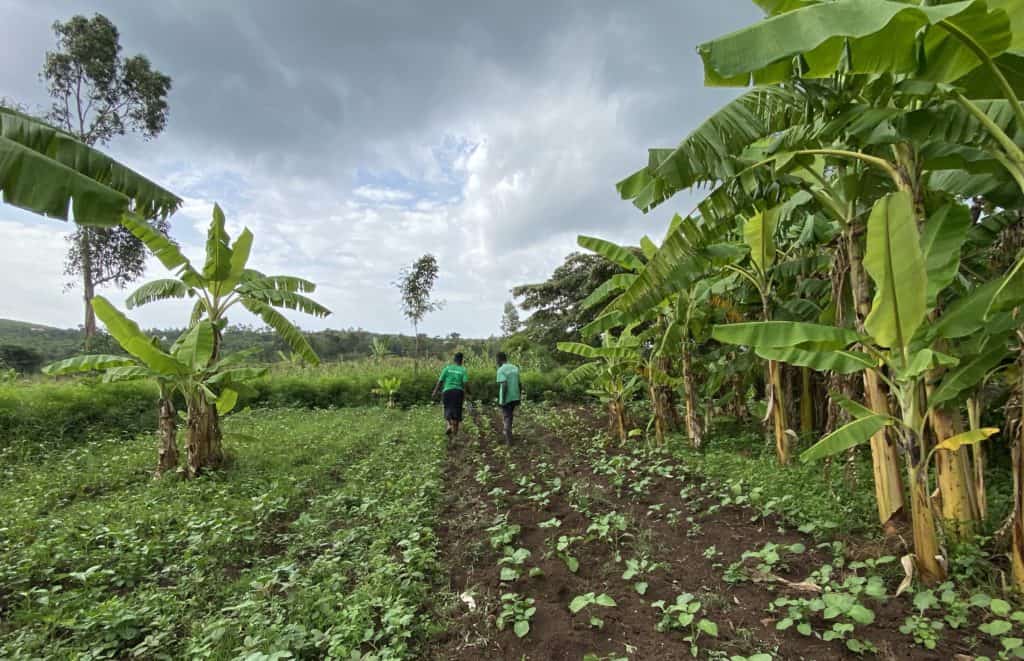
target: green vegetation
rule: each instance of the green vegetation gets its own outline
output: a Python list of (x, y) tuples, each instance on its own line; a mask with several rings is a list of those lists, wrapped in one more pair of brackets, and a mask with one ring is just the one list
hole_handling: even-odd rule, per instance
[(0, 628), (0, 656), (10, 659), (48, 657), (232, 658), (289, 651), (296, 656), (348, 658), (353, 650), (374, 648), (381, 658), (406, 658), (431, 629), (426, 605), (431, 598), (437, 560), (434, 531), (444, 449), (432, 409), (373, 409), (308, 412), (283, 409), (234, 415), (226, 427), (234, 436), (231, 464), (215, 477), (187, 484), (172, 479), (153, 481), (150, 438), (96, 440), (26, 459), (5, 450), (0, 503), (0, 601), (4, 615)]
[[(466, 352), (472, 393), (464, 436), (441, 442), (436, 407), (419, 407), (430, 395), (439, 364), (421, 356), (418, 324), (441, 304), (431, 296), (440, 267), (429, 253), (402, 273), (398, 288), (415, 334), (411, 360), (382, 339), (367, 337), (359, 360), (320, 366), (314, 343), (278, 311), (278, 307), (324, 317), (329, 311), (307, 297), (315, 283), (248, 270), (252, 233), (229, 240), (224, 216), (215, 205), (202, 266), (191, 264), (158, 225), (182, 200), (70, 135), (15, 111), (0, 107), (0, 184), (4, 200), (43, 214), (131, 232), (173, 273), (132, 293), (128, 307), (174, 298), (196, 300), (191, 320), (176, 339), (150, 336), (98, 295), (89, 303), (123, 352), (77, 356), (43, 371), (86, 376), (57, 384), (16, 378), (44, 355), (5, 345), (0, 400), (0, 655), (13, 658), (421, 658), (426, 654), (537, 656), (568, 640), (595, 646), (584, 658), (824, 658), (838, 654), (928, 658), (1024, 658), (1024, 238), (1024, 107), (1020, 99), (1024, 4), (1011, 0), (918, 3), (893, 0), (762, 0), (767, 19), (699, 47), (709, 84), (756, 87), (727, 103), (673, 149), (651, 149), (647, 166), (618, 183), (620, 194), (645, 212), (687, 189), (706, 195), (689, 217), (674, 216), (661, 242), (644, 236), (632, 247), (582, 235), (577, 243), (595, 255), (574, 255), (546, 282), (513, 290), (535, 314), (521, 324), (512, 306), (503, 326), (527, 394), (513, 439), (498, 443), (491, 344)], [(227, 312), (237, 304), (255, 314), (283, 340), (280, 369), (244, 365), (257, 351), (226, 352)], [(184, 405), (188, 480), (151, 479), (151, 434), (159, 427), (160, 474), (178, 467), (177, 409)], [(586, 394), (600, 407), (541, 405)], [(553, 345), (574, 369), (550, 369)]]

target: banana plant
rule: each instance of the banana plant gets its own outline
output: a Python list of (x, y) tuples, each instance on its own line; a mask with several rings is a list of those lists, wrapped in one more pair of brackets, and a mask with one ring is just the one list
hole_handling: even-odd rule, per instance
[[(844, 328), (814, 324), (783, 322), (763, 322), (717, 326), (712, 335), (719, 341), (750, 346), (786, 362), (822, 370), (874, 371), (896, 397), (900, 412), (897, 418), (848, 401), (844, 406), (855, 419), (821, 440), (801, 455), (803, 462), (823, 458), (864, 442), (885, 426), (895, 429), (906, 458), (917, 564), (926, 581), (940, 580), (945, 575), (928, 494), (928, 447), (926, 425), (946, 400), (935, 394), (972, 383), (973, 373), (955, 369), (946, 372), (928, 399), (927, 381), (939, 369), (957, 368), (960, 360), (937, 349), (947, 341), (985, 331), (994, 325), (985, 321), (986, 309), (998, 314), (1015, 305), (1024, 292), (1008, 286), (1005, 278), (996, 279), (944, 310), (930, 309), (930, 293), (943, 290), (951, 282), (950, 261), (959, 258), (960, 245), (954, 233), (939, 238), (951, 226), (943, 219), (955, 211), (936, 211), (923, 234), (918, 232), (913, 200), (909, 192), (903, 190), (888, 194), (876, 203), (868, 221), (867, 250), (863, 262), (877, 289), (864, 325), (865, 336)], [(997, 429), (983, 429), (942, 437), (936, 447), (951, 453), (994, 434)], [(1011, 323), (1005, 312), (1001, 325)], [(863, 351), (849, 349), (859, 343)]]
[(387, 358), (392, 353), (387, 342), (380, 338), (373, 338), (371, 346), (371, 356), (375, 361), (380, 362)]
[(403, 381), (397, 377), (384, 377), (379, 379), (377, 387), (372, 389), (372, 393), (379, 396), (386, 397), (386, 406), (389, 408), (394, 408), (396, 404), (395, 398), (400, 390)]
[(254, 351), (242, 351), (213, 361), (215, 329), (210, 321), (204, 319), (181, 334), (168, 351), (164, 351), (157, 340), (144, 334), (135, 323), (104, 298), (97, 295), (91, 303), (97, 316), (129, 356), (103, 355), (84, 355), (52, 363), (43, 369), (44, 374), (55, 375), (100, 371), (105, 382), (147, 379), (154, 381), (159, 389), (159, 428), (158, 474), (177, 469), (179, 463), (177, 443), (177, 417), (173, 401), (175, 394), (183, 396), (187, 405), (187, 448), (189, 459), (186, 470), (189, 476), (195, 476), (201, 467), (192, 460), (203, 440), (201, 420), (207, 415), (206, 401), (214, 402), (218, 413), (223, 416), (234, 408), (247, 381), (263, 376), (268, 372), (265, 368), (246, 367), (243, 363)]
[[(220, 359), (221, 335), (228, 322), (227, 314), (235, 305), (240, 305), (260, 318), (278, 333), (293, 352), (310, 364), (319, 364), (319, 359), (306, 338), (277, 308), (291, 309), (322, 318), (331, 314), (328, 309), (303, 294), (315, 291), (315, 285), (307, 280), (290, 276), (268, 276), (247, 267), (254, 236), (245, 228), (232, 244), (227, 233), (225, 215), (215, 204), (205, 247), (205, 260), (201, 268), (194, 267), (175, 243), (137, 216), (128, 214), (121, 221), (131, 233), (143, 242), (162, 264), (177, 276), (146, 283), (133, 292), (126, 301), (129, 308), (164, 300), (194, 298), (191, 326), (207, 320), (213, 329), (213, 344), (209, 362), (214, 363)], [(217, 467), (223, 460), (223, 450), (217, 410), (212, 400), (200, 389), (196, 396), (205, 402), (206, 415), (195, 417), (197, 444), (188, 459), (193, 472)]]
[(570, 386), (586, 382), (592, 386), (586, 391), (608, 407), (610, 427), (618, 434), (620, 441), (625, 442), (628, 436), (627, 404), (643, 387), (640, 369), (642, 362), (641, 345), (631, 326), (625, 328), (618, 338), (606, 331), (601, 337), (601, 346), (597, 347), (577, 342), (559, 342), (558, 350), (586, 358), (592, 361), (582, 364), (564, 377), (564, 382)]

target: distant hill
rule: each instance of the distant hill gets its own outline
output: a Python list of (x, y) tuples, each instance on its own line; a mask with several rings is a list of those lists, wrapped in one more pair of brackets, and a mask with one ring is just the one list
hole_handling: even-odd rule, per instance
[(57, 360), (71, 356), (81, 351), (84, 337), (80, 329), (61, 329), (40, 324), (4, 319), (0, 319), (0, 347), (18, 347), (38, 353), (42, 361)]
[[(21, 371), (34, 372), (41, 365), (81, 353), (84, 348), (84, 335), (81, 329), (62, 329), (29, 322), (0, 319), (0, 360)], [(324, 361), (333, 361), (369, 357), (374, 339), (380, 339), (386, 342), (390, 351), (396, 355), (412, 355), (416, 341), (409, 335), (384, 335), (358, 329), (326, 330), (307, 333), (310, 343)], [(244, 326), (229, 326), (224, 336), (224, 349), (228, 352), (257, 347), (260, 351), (256, 358), (272, 363), (280, 359), (279, 352), (289, 353), (287, 348), (277, 336), (267, 329)], [(500, 340), (492, 338), (486, 340), (466, 339), (454, 334), (448, 337), (421, 337), (421, 349), (425, 355), (446, 355), (458, 349), (470, 349), (497, 352)], [(122, 353), (119, 346), (108, 336), (101, 333), (91, 344), (92, 353)], [(182, 329), (150, 329), (146, 332), (168, 342), (176, 338)]]

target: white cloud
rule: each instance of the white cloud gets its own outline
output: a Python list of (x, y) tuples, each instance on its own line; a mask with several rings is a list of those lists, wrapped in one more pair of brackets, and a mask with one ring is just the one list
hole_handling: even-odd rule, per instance
[[(474, 3), (439, 8), (410, 3), (382, 11), (374, 4), (304, 2), (302, 11), (270, 3), (248, 3), (244, 8), (177, 0), (161, 10), (99, 0), (97, 7), (118, 23), (128, 54), (141, 50), (174, 77), (169, 130), (153, 143), (127, 137), (114, 143), (110, 152), (185, 197), (171, 230), (191, 258), (200, 260), (213, 200), (224, 208), (232, 237), (246, 225), (256, 234), (251, 264), (262, 271), (300, 275), (321, 284), (316, 297), (336, 312), (324, 322), (292, 315), (304, 328), (359, 326), (387, 333), (406, 330), (392, 282), (401, 268), (427, 251), (436, 254), (442, 267), (437, 292), (450, 303), (422, 326), (427, 333), (478, 336), (495, 333), (511, 286), (544, 279), (575, 246), (575, 236), (582, 232), (635, 243), (645, 231), (660, 236), (672, 209), (644, 217), (618, 198), (613, 184), (646, 161), (646, 148), (675, 142), (723, 97), (701, 89), (700, 62), (683, 43), (696, 43), (749, 22), (757, 10), (707, 6), (698, 18), (679, 0), (652, 2), (643, 13), (608, 2), (505, 5)], [(62, 294), (63, 226), (0, 208), (0, 256), (14, 293), (1, 315), (73, 327), (81, 317), (79, 292)], [(67, 7), (42, 4), (13, 12), (0, 31), (13, 44), (18, 66), (0, 64), (13, 95), (39, 99), (38, 82), (23, 53), (50, 43), (49, 22)], [(166, 304), (132, 312), (144, 326), (181, 324), (189, 307)], [(164, 268), (154, 262), (147, 277), (164, 277)]]
[(412, 200), (414, 196), (411, 192), (390, 188), (369, 186), (365, 185), (354, 189), (353, 194), (357, 197), (372, 202), (382, 203), (383, 202), (395, 202)]

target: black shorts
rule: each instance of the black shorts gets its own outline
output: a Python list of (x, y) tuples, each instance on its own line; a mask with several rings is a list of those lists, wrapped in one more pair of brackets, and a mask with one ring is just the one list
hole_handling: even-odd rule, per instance
[(460, 389), (451, 389), (443, 392), (443, 396), (444, 416), (446, 420), (461, 421), (463, 418), (463, 413), (464, 391)]

